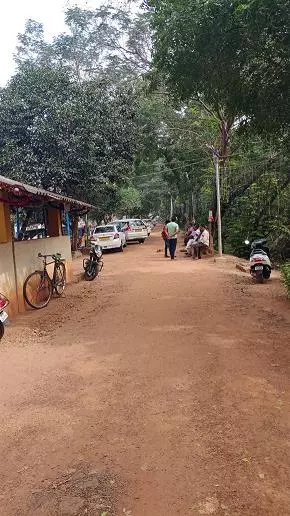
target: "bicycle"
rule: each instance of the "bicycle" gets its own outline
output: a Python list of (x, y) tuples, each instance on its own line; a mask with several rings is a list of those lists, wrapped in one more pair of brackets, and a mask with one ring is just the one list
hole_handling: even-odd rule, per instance
[[(54, 292), (60, 297), (64, 291), (66, 283), (66, 271), (64, 261), (59, 253), (51, 255), (43, 255), (39, 252), (38, 257), (43, 259), (43, 270), (38, 270), (29, 275), (24, 282), (23, 291), (24, 299), (29, 306), (36, 309), (40, 309), (47, 306)], [(47, 272), (47, 266), (53, 264), (54, 262), (54, 269), (52, 279)], [(48, 258), (52, 258), (52, 261), (48, 262)]]

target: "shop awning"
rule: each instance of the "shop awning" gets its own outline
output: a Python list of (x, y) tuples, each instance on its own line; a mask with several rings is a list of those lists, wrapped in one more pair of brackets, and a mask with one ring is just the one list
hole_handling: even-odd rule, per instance
[(3, 201), (13, 206), (27, 206), (32, 202), (36, 200), (62, 205), (68, 209), (87, 211), (97, 209), (95, 206), (54, 192), (22, 183), (5, 177), (0, 175), (0, 192), (7, 192), (8, 198)]

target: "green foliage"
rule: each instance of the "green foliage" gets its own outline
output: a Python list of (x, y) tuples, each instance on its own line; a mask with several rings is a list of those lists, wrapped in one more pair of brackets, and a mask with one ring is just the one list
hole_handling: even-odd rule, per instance
[[(247, 238), (251, 241), (257, 238), (267, 237), (272, 251), (273, 258), (279, 260), (284, 259), (288, 256), (289, 250), (289, 203), (290, 199), (289, 190), (289, 186), (285, 189), (285, 184), (289, 179), (283, 172), (283, 167), (277, 169), (265, 170), (265, 165), (261, 164), (256, 166), (255, 172), (261, 166), (261, 172), (255, 181), (251, 178), (250, 185), (247, 182), (244, 190), (242, 186), (239, 193), (236, 197), (232, 194), (232, 199), (228, 199), (223, 203), (224, 211), (223, 225), (224, 227), (224, 238), (228, 251), (242, 256), (248, 256), (247, 250), (244, 246), (244, 240)], [(246, 177), (254, 171), (245, 169), (240, 171), (246, 173)], [(239, 184), (242, 184), (238, 169), (236, 172), (238, 176)], [(235, 192), (236, 185), (232, 191)]]
[(170, 212), (170, 199), (172, 195), (174, 206), (174, 211), (178, 213), (180, 217), (198, 217), (208, 211), (209, 206), (202, 202), (207, 198), (204, 194), (207, 182), (212, 173), (209, 169), (210, 157), (205, 145), (206, 141), (217, 137), (218, 132), (212, 116), (202, 110), (195, 102), (187, 106), (173, 101), (172, 97), (165, 92), (159, 90), (148, 93), (145, 86), (140, 92), (138, 124), (139, 128), (139, 136), (135, 161), (136, 183), (142, 192), (142, 204), (145, 213), (156, 212), (158, 204), (163, 215), (167, 216)]
[(66, 72), (48, 68), (26, 67), (18, 73), (1, 93), (0, 114), (0, 169), (2, 174), (79, 198), (97, 205), (102, 212), (113, 210), (117, 202), (117, 189), (128, 182), (131, 174), (133, 158), (135, 150), (135, 124), (134, 119), (136, 107), (135, 93), (125, 86), (116, 86), (94, 80), (84, 81), (80, 84), (71, 81)]
[(227, 119), (244, 115), (251, 123), (255, 122), (258, 127), (268, 131), (281, 130), (281, 134), (290, 125), (289, 112), (289, 42), (290, 0), (274, 0), (265, 2), (264, 0), (236, 0), (232, 2), (212, 0), (206, 2), (198, 0), (147, 0), (146, 4), (151, 11), (154, 34), (154, 59), (156, 67), (162, 71), (170, 88), (174, 89), (178, 96), (184, 99), (201, 96), (218, 114), (223, 111)]
[(281, 270), (282, 280), (285, 286), (287, 293), (288, 298), (290, 298), (290, 262), (286, 262), (288, 263), (284, 263), (281, 267)]
[(130, 15), (128, 11), (103, 5), (99, 8), (95, 9), (85, 9), (75, 6), (67, 9), (65, 13), (66, 31), (55, 38), (51, 43), (45, 42), (43, 27), (40, 23), (31, 20), (27, 21), (24, 34), (19, 34), (17, 52), (15, 58), (20, 68), (28, 65), (53, 67), (66, 71), (72, 79), (81, 82), (82, 80), (102, 77), (117, 82), (134, 78), (148, 69), (151, 49), (150, 27), (148, 13), (139, 13), (134, 16)]
[[(289, 94), (289, 31), (290, 1), (275, 0), (271, 2), (260, 0), (235, 0), (231, 2), (212, 0), (205, 2), (198, 0), (146, 0), (146, 4), (152, 19), (155, 75), (160, 72), (169, 91), (189, 106), (193, 98), (212, 118), (213, 123), (219, 131), (219, 139), (213, 129), (204, 139), (196, 139), (200, 146), (209, 144), (218, 149), (222, 158), (220, 162), (224, 238), (227, 249), (239, 254), (245, 254), (244, 241), (246, 237), (268, 236), (280, 259), (289, 255), (289, 211), (290, 197), (289, 190), (290, 174), (286, 162), (290, 123)], [(200, 194), (198, 198), (199, 213), (204, 217), (204, 202), (215, 211), (215, 187), (205, 169), (201, 179)], [(204, 114), (200, 111), (198, 119), (202, 124), (197, 130), (201, 137)], [(178, 192), (180, 197), (180, 185), (185, 183), (182, 174), (178, 173)], [(188, 129), (192, 132), (196, 130), (191, 122)], [(208, 195), (210, 191), (214, 194), (211, 201)], [(274, 141), (270, 142), (269, 135), (274, 135)]]
[(134, 84), (141, 72), (148, 69), (151, 43), (148, 16), (145, 12), (131, 17), (128, 11), (106, 6), (96, 9), (68, 8), (65, 13), (66, 31), (58, 36), (50, 43), (44, 40), (43, 25), (33, 20), (27, 20), (25, 33), (18, 35), (18, 45), (15, 59), (18, 66), (18, 72), (1, 92), (0, 119), (0, 170), (2, 174), (79, 198), (98, 206), (98, 218), (117, 209), (120, 198), (119, 189), (131, 183), (136, 146), (138, 109)]
[(118, 196), (118, 204), (117, 208), (121, 216), (125, 215), (129, 216), (133, 216), (141, 207), (141, 201), (140, 192), (136, 188), (132, 186), (127, 186), (129, 187), (124, 187), (120, 188)]

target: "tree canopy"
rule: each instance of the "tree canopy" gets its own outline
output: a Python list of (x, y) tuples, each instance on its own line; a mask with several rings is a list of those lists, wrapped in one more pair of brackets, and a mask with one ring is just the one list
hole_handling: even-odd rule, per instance
[[(289, 190), (290, 174), (286, 158), (289, 147), (289, 76), (290, 54), (289, 27), (290, 1), (236, 0), (232, 2), (212, 0), (205, 2), (201, 0), (147, 0), (145, 4), (151, 14), (153, 33), (153, 62), (155, 73), (161, 75), (168, 92), (185, 105), (196, 103), (215, 119), (220, 135), (218, 142), (214, 136), (206, 142), (218, 149), (221, 163), (222, 210), (224, 215), (224, 235), (234, 251), (240, 251), (238, 243), (243, 241), (243, 233), (252, 236), (264, 234), (276, 235), (280, 232), (278, 241), (283, 248), (289, 248)], [(210, 203), (214, 207), (215, 192), (212, 185), (213, 199)], [(202, 183), (206, 189), (206, 179)]]
[(80, 82), (85, 79), (90, 79), (102, 76), (113, 81), (128, 80), (149, 69), (150, 63), (151, 41), (150, 37), (151, 33), (148, 14), (142, 13), (133, 16), (126, 10), (103, 5), (99, 8), (93, 10), (80, 8), (76, 6), (67, 9), (65, 14), (66, 32), (58, 35), (50, 44), (44, 40), (44, 32), (42, 24), (30, 19), (26, 24), (25, 32), (19, 35), (15, 58), (19, 67), (32, 65), (55, 67), (66, 71), (72, 79)]
[(102, 211), (110, 209), (110, 203), (117, 199), (117, 187), (126, 184), (132, 173), (132, 163), (134, 158), (136, 133), (135, 114), (135, 96), (131, 89), (121, 85), (117, 86), (95, 80), (89, 80), (79, 84), (71, 81), (66, 72), (42, 67), (29, 67), (18, 73), (1, 93), (0, 114), (0, 136), (2, 143), (0, 150), (0, 165), (2, 173), (18, 179), (74, 196), (97, 205), (102, 205)]
[(1, 126), (0, 167), (3, 174), (67, 194), (76, 196), (98, 206), (101, 214), (114, 211), (120, 199), (119, 189), (131, 183), (136, 144), (137, 99), (133, 83), (148, 64), (148, 47), (142, 44), (142, 34), (144, 42), (149, 28), (147, 14), (142, 14), (132, 18), (126, 11), (105, 7), (93, 11), (74, 7), (66, 10), (67, 32), (59, 35), (51, 43), (45, 42), (43, 26), (34, 20), (28, 20), (24, 34), (19, 35), (15, 59), (18, 66), (18, 72), (1, 92), (0, 113)]
[(217, 112), (223, 109), (227, 118), (241, 117), (267, 132), (289, 129), (290, 118), (289, 99), (289, 48), (290, 4), (289, 0), (275, 0), (271, 1), (259, 0), (234, 0), (233, 2), (213, 0), (206, 1), (200, 0), (147, 0), (146, 4), (151, 11), (154, 31), (154, 60), (156, 67), (162, 71), (169, 87), (174, 89), (179, 98), (185, 99), (200, 97)]

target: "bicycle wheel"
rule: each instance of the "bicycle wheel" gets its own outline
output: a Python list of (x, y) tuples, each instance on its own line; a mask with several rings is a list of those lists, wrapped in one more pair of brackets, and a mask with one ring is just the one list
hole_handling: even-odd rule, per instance
[(50, 279), (47, 273), (40, 271), (36, 271), (28, 276), (25, 281), (23, 288), (23, 293), (25, 300), (29, 306), (36, 309), (40, 309), (46, 307), (51, 299), (52, 293), (52, 284)]
[(58, 296), (60, 296), (63, 294), (66, 284), (66, 271), (65, 266), (63, 262), (59, 262), (55, 264), (55, 268), (54, 275), (53, 284), (55, 291)]

